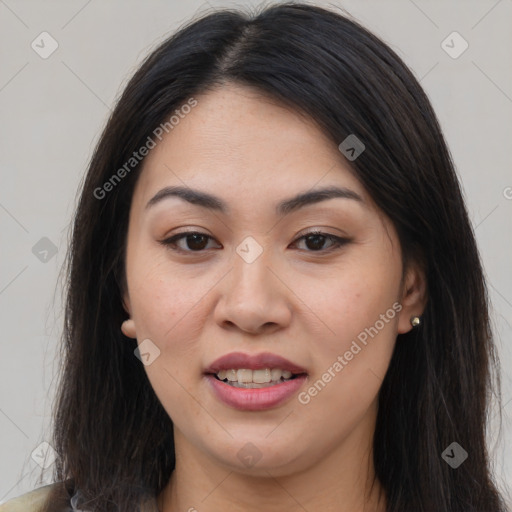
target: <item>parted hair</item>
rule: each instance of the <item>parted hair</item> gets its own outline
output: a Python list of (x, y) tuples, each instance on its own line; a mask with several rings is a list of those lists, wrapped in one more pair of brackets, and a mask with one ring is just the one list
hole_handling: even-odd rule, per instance
[[(96, 193), (170, 114), (191, 99), (229, 82), (250, 87), (307, 116), (338, 146), (350, 133), (365, 143), (365, 151), (348, 165), (385, 215), (389, 217), (397, 231), (405, 264), (421, 260), (427, 280), (428, 299), (421, 326), (397, 337), (394, 353), (380, 390), (373, 456), (376, 475), (386, 494), (388, 512), (505, 512), (505, 506), (493, 480), (485, 436), (490, 399), (499, 399), (498, 365), (488, 315), (488, 297), (480, 258), (454, 166), (435, 114), (417, 79), (390, 47), (347, 15), (337, 11), (301, 3), (277, 3), (251, 13), (235, 10), (217, 10), (190, 21), (149, 54), (126, 86), (110, 116), (91, 159), (81, 190), (73, 224), (66, 268), (66, 301), (60, 385), (54, 409), (54, 446), (59, 455), (55, 467), (55, 489), (45, 505), (45, 512), (52, 512), (58, 498), (78, 488), (84, 498), (81, 507), (92, 512), (137, 512), (139, 503), (159, 493), (166, 485), (175, 466), (173, 423), (156, 396), (140, 361), (133, 355), (137, 343), (121, 334), (120, 325), (127, 317), (121, 302), (126, 285), (124, 259), (130, 206), (135, 184), (144, 164), (143, 159), (102, 199)], [(470, 454), (466, 461), (454, 470), (440, 455), (454, 440)]]

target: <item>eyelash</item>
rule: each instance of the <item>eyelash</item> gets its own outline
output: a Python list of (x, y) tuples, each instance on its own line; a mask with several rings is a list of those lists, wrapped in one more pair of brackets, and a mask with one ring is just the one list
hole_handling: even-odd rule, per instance
[[(339, 237), (334, 235), (317, 230), (314, 230), (306, 233), (296, 239), (292, 244), (296, 244), (297, 242), (310, 236), (320, 236), (332, 242), (332, 245), (328, 249), (310, 250), (306, 250), (306, 252), (314, 254), (326, 254), (338, 249), (350, 242), (352, 239)], [(187, 231), (172, 236), (159, 242), (167, 248), (176, 252), (185, 253), (204, 253), (207, 249), (196, 250), (184, 249), (178, 247), (176, 242), (189, 236), (196, 235), (202, 236), (207, 238), (210, 240), (214, 240), (214, 238), (204, 233), (197, 231)]]

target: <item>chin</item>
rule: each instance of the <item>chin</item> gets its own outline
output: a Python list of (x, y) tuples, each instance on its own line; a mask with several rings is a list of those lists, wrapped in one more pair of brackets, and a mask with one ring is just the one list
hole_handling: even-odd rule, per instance
[(297, 448), (301, 444), (288, 439), (285, 447), (276, 445), (276, 441), (270, 437), (252, 438), (245, 437), (243, 441), (232, 442), (227, 446), (220, 450), (217, 444), (214, 452), (210, 453), (211, 457), (231, 471), (242, 474), (259, 477), (284, 476), (306, 469), (307, 464), (300, 460), (304, 454), (298, 453)]

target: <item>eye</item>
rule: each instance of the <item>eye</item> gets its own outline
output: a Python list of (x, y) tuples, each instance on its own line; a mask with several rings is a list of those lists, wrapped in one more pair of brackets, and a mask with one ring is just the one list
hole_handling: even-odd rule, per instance
[[(304, 241), (307, 248), (307, 252), (322, 252), (324, 253), (329, 252), (346, 244), (350, 241), (349, 239), (340, 237), (319, 231), (312, 231), (298, 238), (294, 243), (295, 245), (300, 241)], [(325, 242), (330, 242), (330, 245), (325, 249)]]
[[(210, 235), (197, 231), (181, 232), (159, 242), (177, 252), (202, 252), (213, 247), (208, 247), (209, 242), (215, 240)], [(312, 231), (294, 240), (293, 245), (298, 245), (299, 241), (304, 241), (307, 248), (306, 252), (316, 252), (327, 253), (348, 243), (349, 239), (340, 237), (320, 231)], [(217, 248), (223, 247), (219, 243)], [(327, 248), (324, 246), (328, 242)]]
[(210, 240), (214, 240), (211, 236), (204, 233), (193, 231), (180, 233), (159, 242), (173, 250), (181, 252), (200, 252), (212, 248), (207, 246)]

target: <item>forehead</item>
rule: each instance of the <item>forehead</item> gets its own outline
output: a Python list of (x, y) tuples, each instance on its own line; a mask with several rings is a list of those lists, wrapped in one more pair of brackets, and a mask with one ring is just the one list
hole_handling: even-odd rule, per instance
[(337, 185), (349, 187), (363, 197), (369, 199), (364, 189), (338, 150), (337, 145), (327, 138), (312, 120), (247, 87), (230, 84), (196, 97), (197, 105), (179, 116), (179, 120), (146, 157), (135, 193), (134, 201), (146, 201), (162, 187), (173, 185), (187, 186), (213, 191), (233, 202), (250, 202), (266, 201), (317, 186)]

